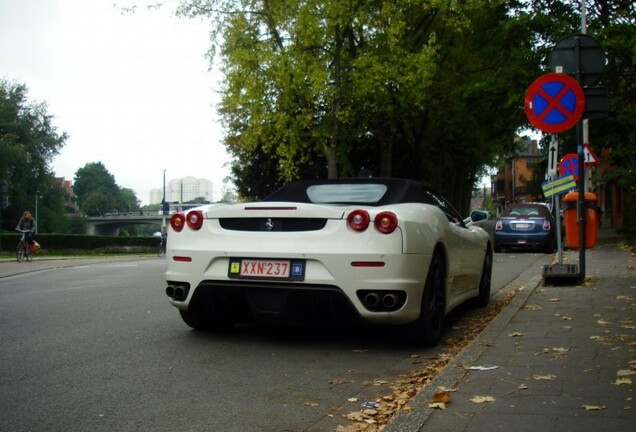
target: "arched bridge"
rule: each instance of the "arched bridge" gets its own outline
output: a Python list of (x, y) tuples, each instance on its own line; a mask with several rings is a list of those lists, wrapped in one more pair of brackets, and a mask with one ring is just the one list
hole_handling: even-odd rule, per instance
[(163, 224), (164, 216), (160, 215), (146, 215), (132, 214), (125, 215), (95, 216), (87, 217), (87, 234), (92, 235), (100, 235), (115, 236), (119, 235), (119, 231), (122, 227), (132, 225), (140, 225), (145, 224), (158, 225), (158, 232)]

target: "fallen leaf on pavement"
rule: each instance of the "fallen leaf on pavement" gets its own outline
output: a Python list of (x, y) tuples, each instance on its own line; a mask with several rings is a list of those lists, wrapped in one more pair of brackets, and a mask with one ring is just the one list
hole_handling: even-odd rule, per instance
[(436, 403), (431, 403), (427, 406), (429, 406), (429, 408), (436, 409), (444, 410), (447, 408), (445, 403), (441, 402), (434, 402)]
[(619, 378), (612, 384), (619, 386), (624, 385), (628, 385), (632, 384), (632, 380), (629, 378)]
[(385, 380), (374, 380), (372, 381), (367, 381), (363, 382), (363, 385), (370, 386), (381, 386), (389, 383)]
[(598, 320), (597, 323), (597, 324), (602, 325), (606, 325), (610, 324), (610, 322), (602, 320)]
[(305, 402), (304, 405), (307, 406), (311, 407), (315, 407), (319, 406), (319, 404), (315, 402)]
[(604, 406), (599, 406), (583, 405), (583, 407), (586, 411), (590, 411), (603, 410), (607, 408)]
[(434, 394), (432, 398), (433, 402), (438, 403), (442, 403), (444, 404), (449, 402), (450, 397), (448, 392), (442, 391), (444, 392), (438, 392)]
[(359, 412), (352, 412), (348, 414), (347, 413), (344, 417), (351, 421), (363, 421), (366, 417), (363, 413), (358, 411)]
[(636, 375), (636, 371), (630, 370), (620, 370), (617, 372), (617, 376), (620, 377), (624, 377)]
[(541, 381), (549, 381), (553, 380), (557, 378), (557, 376), (555, 375), (549, 374), (551, 375), (534, 375), (533, 378), (534, 380)]
[(523, 334), (519, 332), (516, 332), (508, 334), (509, 337), (519, 337), (523, 336)]
[(477, 404), (490, 403), (495, 402), (495, 398), (490, 396), (475, 396), (469, 400)]

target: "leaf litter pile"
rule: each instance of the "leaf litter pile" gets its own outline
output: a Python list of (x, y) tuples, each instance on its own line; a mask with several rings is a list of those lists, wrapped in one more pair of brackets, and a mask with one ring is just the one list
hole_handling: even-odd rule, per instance
[[(342, 415), (349, 423), (345, 426), (341, 425), (336, 428), (336, 432), (374, 432), (381, 431), (397, 411), (409, 412), (413, 410), (408, 404), (421, 388), (436, 377), (453, 358), (465, 347), (478, 336), (481, 332), (501, 311), (511, 300), (517, 292), (512, 292), (496, 300), (492, 300), (487, 308), (473, 315), (463, 317), (454, 326), (463, 329), (461, 333), (445, 340), (441, 351), (436, 357), (429, 359), (424, 363), (419, 360), (420, 356), (416, 354), (412, 355), (413, 363), (423, 365), (416, 370), (406, 372), (393, 382), (370, 382), (366, 385), (386, 385), (391, 392), (373, 401), (359, 404), (362, 409)], [(444, 409), (454, 389), (439, 388), (433, 399), (434, 408)], [(349, 398), (348, 403), (359, 403), (358, 398)]]

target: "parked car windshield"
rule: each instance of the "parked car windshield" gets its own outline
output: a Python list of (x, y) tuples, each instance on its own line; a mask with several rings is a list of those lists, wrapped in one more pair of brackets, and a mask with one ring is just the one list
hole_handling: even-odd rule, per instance
[(516, 206), (513, 206), (508, 209), (504, 215), (505, 216), (514, 217), (518, 216), (533, 217), (543, 217), (545, 218), (550, 217), (549, 209), (545, 206), (541, 205), (520, 205)]

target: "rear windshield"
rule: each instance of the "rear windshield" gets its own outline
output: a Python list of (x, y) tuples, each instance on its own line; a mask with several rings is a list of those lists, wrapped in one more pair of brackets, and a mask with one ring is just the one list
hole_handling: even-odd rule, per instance
[(312, 203), (366, 203), (370, 204), (375, 203), (382, 199), (388, 189), (386, 185), (382, 184), (322, 184), (309, 186), (307, 189), (307, 196)]
[(517, 216), (536, 217), (543, 217), (545, 218), (550, 216), (548, 208), (544, 206), (512, 206), (503, 216), (509, 216), (513, 217)]

